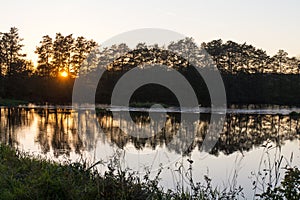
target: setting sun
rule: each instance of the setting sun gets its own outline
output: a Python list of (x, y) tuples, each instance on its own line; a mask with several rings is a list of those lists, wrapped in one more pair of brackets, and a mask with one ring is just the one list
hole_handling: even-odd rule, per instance
[(67, 77), (68, 75), (69, 74), (65, 71), (63, 71), (59, 74), (63, 77)]

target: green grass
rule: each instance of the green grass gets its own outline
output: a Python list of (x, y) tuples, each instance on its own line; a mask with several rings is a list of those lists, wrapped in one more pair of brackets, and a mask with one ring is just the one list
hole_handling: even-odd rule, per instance
[(0, 145), (0, 199), (143, 199), (211, 199), (211, 197), (217, 197), (227, 195), (227, 193), (219, 192), (211, 187), (210, 181), (209, 177), (205, 186), (198, 183), (196, 184), (192, 183), (193, 193), (188, 192), (183, 190), (183, 188), (179, 188), (175, 191), (169, 190), (165, 190), (159, 186), (159, 176), (162, 169), (151, 180), (149, 170), (141, 179), (138, 174), (127, 169), (122, 171), (118, 164), (119, 160), (116, 156), (105, 165), (109, 169), (103, 174), (98, 172), (94, 166), (102, 163), (99, 162), (91, 166), (87, 166), (86, 162), (80, 163), (69, 163), (61, 164), (40, 158), (33, 157), (23, 152), (16, 150), (4, 145)]
[(15, 106), (24, 105), (28, 104), (29, 102), (21, 100), (9, 99), (4, 99), (0, 98), (0, 106), (6, 106), (11, 107)]
[[(78, 163), (66, 163), (62, 164), (36, 157), (0, 144), (0, 199), (92, 199), (193, 199), (238, 199), (242, 193), (242, 188), (238, 187), (221, 190), (212, 187), (211, 179), (205, 175), (205, 183), (194, 183), (193, 179), (192, 170), (187, 173), (178, 169), (178, 173), (187, 176), (190, 181), (190, 189), (188, 190), (179, 187), (175, 190), (165, 190), (159, 186), (161, 169), (151, 180), (149, 170), (141, 179), (139, 174), (130, 170), (121, 170), (119, 163), (118, 155), (105, 164), (108, 170), (103, 173), (99, 173), (95, 167), (104, 162), (98, 162), (93, 165), (88, 166), (86, 162)], [(269, 197), (276, 197), (276, 199), (284, 199), (284, 197), (291, 199), (296, 199), (299, 197), (300, 175), (298, 168), (291, 168), (286, 170), (285, 176), (281, 186), (267, 190), (265, 193), (256, 195), (260, 198), (269, 199)], [(192, 162), (190, 162), (190, 169), (192, 168)]]
[(137, 176), (118, 170), (110, 164), (108, 165), (109, 169), (104, 175), (100, 175), (97, 171), (94, 171), (85, 164), (74, 163), (66, 164), (60, 164), (42, 159), (38, 159), (23, 153), (2, 145), (0, 148), (0, 195), (0, 199), (150, 199), (156, 199), (161, 192), (158, 188), (154, 191), (155, 188), (151, 186), (151, 180), (148, 180), (148, 183), (142, 183)]

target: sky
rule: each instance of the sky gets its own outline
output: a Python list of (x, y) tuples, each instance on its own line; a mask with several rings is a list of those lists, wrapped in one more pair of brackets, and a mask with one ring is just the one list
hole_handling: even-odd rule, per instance
[(147, 1), (135, 0), (113, 0), (109, 1), (95, 0), (87, 0), (83, 1), (75, 0), (51, 0), (46, 1), (38, 0), (30, 0), (22, 1), (12, 0), (8, 1), (1, 0), (0, 25), (0, 32), (7, 32), (13, 26), (18, 28), (24, 44), (23, 52), (27, 54), (27, 58), (36, 62), (37, 56), (34, 51), (45, 34), (55, 38), (55, 33), (60, 32), (64, 35), (72, 34), (76, 37), (81, 35), (89, 39), (93, 39), (100, 44), (115, 35), (138, 28), (159, 28), (168, 29), (194, 38), (197, 43), (208, 42), (214, 39), (231, 40), (242, 43), (246, 42), (262, 49), (266, 50), (268, 54), (273, 55), (281, 48), (288, 52), (290, 56), (300, 56), (300, 0), (294, 0), (188, 0), (184, 1), (174, 0), (151, 0)]

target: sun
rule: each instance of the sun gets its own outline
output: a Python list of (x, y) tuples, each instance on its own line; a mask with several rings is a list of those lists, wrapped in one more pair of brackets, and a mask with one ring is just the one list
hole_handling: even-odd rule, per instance
[(65, 71), (63, 71), (59, 74), (63, 77), (67, 77), (68, 75), (69, 74)]

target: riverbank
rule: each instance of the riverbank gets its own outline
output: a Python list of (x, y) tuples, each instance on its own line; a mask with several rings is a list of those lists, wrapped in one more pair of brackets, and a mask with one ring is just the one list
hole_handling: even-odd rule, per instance
[[(106, 164), (108, 171), (101, 175), (95, 168), (96, 165), (100, 165), (105, 163), (99, 162), (89, 166), (87, 163), (67, 163), (61, 164), (40, 158), (33, 157), (23, 152), (16, 150), (4, 145), (0, 145), (0, 195), (0, 199), (213, 199), (220, 199), (225, 198), (236, 199), (242, 192), (242, 188), (237, 188), (228, 192), (220, 191), (210, 185), (211, 180), (206, 176), (206, 184), (194, 184), (192, 179), (190, 185), (192, 190), (181, 190), (179, 187), (177, 191), (165, 190), (159, 186), (159, 176), (160, 172), (150, 180), (150, 174), (146, 173), (141, 179), (135, 172), (131, 172), (127, 170), (122, 170), (118, 167), (117, 160), (112, 160)], [(264, 199), (279, 197), (277, 198), (299, 199), (300, 195), (300, 171), (296, 168), (288, 168), (286, 172), (285, 176), (280, 187), (271, 188), (265, 193), (257, 197)]]
[(14, 150), (6, 146), (0, 145), (0, 154), (0, 199), (149, 199), (156, 199), (163, 194), (162, 190), (158, 188), (155, 182), (150, 181), (146, 184), (141, 182), (135, 175), (127, 174), (124, 172), (118, 171), (110, 164), (111, 168), (102, 176), (91, 168), (84, 164), (74, 163), (60, 164), (42, 159), (34, 158), (25, 153)]
[[(300, 76), (296, 74), (252, 74), (238, 73), (240, 74), (221, 74), (224, 84), (226, 93), (227, 105), (271, 105), (294, 106), (299, 106), (300, 93), (294, 92), (300, 90)], [(51, 104), (70, 104), (72, 100), (73, 89), (75, 78), (62, 79), (53, 77), (48, 79), (44, 77), (33, 76), (20, 78), (17, 77), (11, 78), (6, 77), (1, 79), (0, 97), (5, 98), (28, 100), (33, 103), (40, 102), (47, 102)], [(140, 88), (133, 93), (130, 102), (136, 106), (149, 106), (149, 102), (155, 102), (167, 105), (178, 106), (179, 103), (175, 95), (171, 91), (164, 87), (160, 87), (154, 84), (150, 84)], [(110, 104), (114, 88), (119, 79), (126, 71), (118, 72), (104, 73), (95, 95), (95, 100), (97, 104)], [(209, 93), (205, 83), (198, 76), (194, 76), (194, 72), (185, 72), (186, 77), (190, 77), (191, 84), (197, 96), (199, 104), (206, 107), (211, 105)]]
[(28, 105), (29, 103), (28, 101), (22, 100), (10, 99), (6, 99), (0, 98), (0, 106), (15, 107), (15, 106), (24, 105)]

